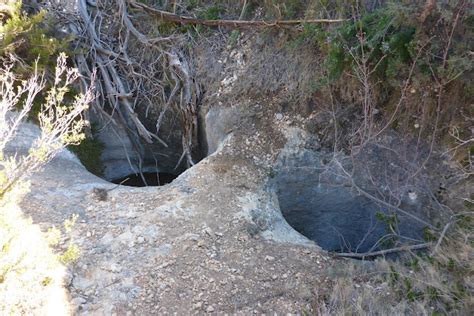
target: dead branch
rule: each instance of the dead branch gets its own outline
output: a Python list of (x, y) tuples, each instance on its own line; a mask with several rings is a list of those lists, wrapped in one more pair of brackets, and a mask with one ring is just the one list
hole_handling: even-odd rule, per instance
[(140, 9), (150, 14), (155, 16), (164, 21), (185, 25), (191, 24), (194, 25), (203, 25), (213, 27), (220, 26), (234, 29), (257, 28), (282, 27), (287, 27), (298, 26), (304, 24), (328, 24), (344, 22), (347, 19), (320, 19), (298, 20), (287, 20), (265, 21), (255, 21), (233, 20), (207, 20), (177, 15), (175, 14), (160, 10), (132, 0), (126, 0), (133, 8)]
[(395, 205), (389, 203), (371, 194), (363, 189), (355, 183), (354, 178), (344, 167), (339, 160), (336, 159), (335, 162), (337, 167), (343, 176), (344, 175), (350, 182), (352, 187), (356, 189), (358, 193), (382, 205), (384, 205), (395, 211), (400, 213), (411, 218), (416, 221), (423, 224), (432, 229), (437, 229), (433, 225), (426, 221), (406, 211)]
[(452, 223), (453, 222), (450, 222), (446, 224), (435, 246), (432, 252), (432, 254), (435, 254), (438, 250), (438, 249), (442, 242), (445, 237), (446, 234), (448, 230)]
[(406, 251), (418, 250), (427, 248), (432, 245), (430, 244), (432, 243), (425, 243), (421, 244), (407, 246), (404, 246), (393, 248), (383, 250), (379, 251), (364, 253), (336, 253), (335, 256), (340, 257), (352, 258), (361, 259), (373, 257), (386, 255), (387, 254), (399, 252)]

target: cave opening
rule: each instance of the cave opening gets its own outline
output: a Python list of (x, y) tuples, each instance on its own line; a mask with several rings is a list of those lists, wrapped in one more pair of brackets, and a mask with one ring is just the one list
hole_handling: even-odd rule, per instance
[(282, 215), (291, 227), (327, 251), (342, 253), (370, 253), (393, 247), (398, 244), (423, 241), (423, 225), (406, 216), (389, 211), (364, 196), (355, 195), (344, 187), (320, 186), (322, 185), (310, 186), (293, 183), (292, 186), (287, 186), (282, 190), (277, 191), (278, 198)]
[[(401, 246), (417, 244), (425, 242), (423, 232), (426, 226), (413, 218), (397, 211), (362, 194), (336, 176), (332, 175), (326, 176), (321, 175), (322, 166), (318, 164), (316, 156), (307, 155), (295, 160), (287, 159), (278, 168), (278, 172), (270, 181), (273, 190), (276, 194), (282, 216), (291, 227), (304, 236), (313, 241), (324, 250), (337, 253), (366, 254)], [(409, 206), (402, 206), (409, 212), (415, 212)], [(368, 183), (366, 189), (370, 190)]]
[(121, 178), (112, 180), (111, 182), (117, 184), (134, 187), (159, 186), (171, 183), (175, 179), (180, 175), (175, 174), (160, 172), (148, 172), (144, 173), (131, 174)]
[(348, 252), (361, 253), (379, 250), (378, 241), (387, 234), (386, 228), (377, 218), (378, 207), (363, 197), (353, 196), (349, 192), (345, 192), (339, 188), (329, 188), (323, 189), (316, 187), (306, 187), (294, 186), (278, 192), (279, 202), (282, 214), (288, 224), (301, 234), (314, 241), (325, 250), (333, 252)]

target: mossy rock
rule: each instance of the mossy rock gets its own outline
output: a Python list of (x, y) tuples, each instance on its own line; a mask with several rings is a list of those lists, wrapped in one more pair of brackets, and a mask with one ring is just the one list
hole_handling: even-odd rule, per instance
[(104, 148), (104, 144), (98, 140), (90, 138), (87, 138), (78, 145), (69, 146), (69, 149), (74, 153), (75, 153), (81, 162), (88, 171), (98, 176), (103, 176), (104, 168), (101, 160), (101, 156)]

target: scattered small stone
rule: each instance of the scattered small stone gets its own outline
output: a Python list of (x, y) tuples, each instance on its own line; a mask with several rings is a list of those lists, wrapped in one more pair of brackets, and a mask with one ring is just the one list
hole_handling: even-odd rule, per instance
[(77, 297), (73, 299), (72, 298), (71, 305), (72, 305), (77, 307), (81, 305), (86, 303), (87, 302), (86, 299), (85, 299), (81, 297)]
[(204, 232), (211, 237), (213, 236), (213, 233), (211, 229), (210, 228), (206, 228), (205, 227)]
[(207, 307), (206, 311), (210, 313), (214, 312), (215, 310), (213, 306), (211, 305)]
[(63, 278), (63, 285), (67, 287), (71, 285), (73, 280), (74, 276), (71, 270), (67, 269)]
[(276, 259), (274, 257), (270, 256), (266, 256), (265, 259), (265, 261), (273, 261)]
[(122, 270), (120, 266), (114, 263), (110, 265), (109, 270), (110, 271), (114, 273), (118, 273)]
[(136, 242), (138, 243), (136, 244), (141, 244), (145, 242), (145, 238), (142, 236), (138, 236)]

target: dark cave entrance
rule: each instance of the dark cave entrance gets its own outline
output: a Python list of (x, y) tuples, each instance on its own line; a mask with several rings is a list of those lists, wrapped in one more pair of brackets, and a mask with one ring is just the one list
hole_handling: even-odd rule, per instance
[[(281, 213), (289, 225), (302, 235), (313, 241), (323, 249), (331, 252), (344, 253), (370, 253), (404, 245), (416, 244), (424, 242), (423, 230), (426, 226), (409, 216), (400, 213), (363, 195), (359, 194), (354, 190), (340, 177), (334, 174), (321, 175), (322, 167), (316, 154), (307, 154), (298, 159), (285, 159), (278, 168), (278, 172), (270, 181), (271, 187), (277, 195)], [(403, 210), (413, 212), (409, 205), (405, 205)], [(366, 190), (370, 190), (369, 184), (364, 183)], [(389, 224), (393, 218), (396, 223)]]
[[(281, 211), (283, 216), (290, 226), (309, 239), (315, 241), (319, 246), (328, 251), (343, 253), (368, 253), (394, 247), (397, 243), (404, 244), (415, 242), (420, 244), (423, 240), (423, 225), (407, 216), (391, 212), (364, 196), (356, 195), (343, 186), (311, 185), (301, 182), (285, 186), (284, 190), (278, 190), (277, 193)], [(392, 225), (389, 220), (396, 218), (397, 223)]]
[[(107, 181), (118, 185), (133, 187), (162, 186), (170, 183), (194, 164), (198, 163), (207, 156), (207, 149), (204, 136), (200, 136), (197, 142), (192, 149), (192, 163), (189, 163), (183, 153), (181, 135), (177, 132), (169, 137), (166, 148), (163, 144), (157, 142), (150, 144), (146, 143), (140, 144), (140, 150), (135, 149), (134, 143), (130, 139), (126, 132), (122, 130), (115, 131), (111, 126), (105, 124), (98, 135), (104, 147), (101, 153), (100, 158), (102, 172), (97, 175)], [(205, 135), (205, 131), (201, 131), (202, 127), (200, 127), (199, 132)]]
[(134, 187), (159, 186), (171, 183), (175, 179), (180, 175), (168, 173), (163, 173), (149, 172), (147, 173), (137, 174), (133, 174), (117, 179), (112, 180), (111, 182), (117, 184)]
[(292, 187), (286, 187), (284, 191), (277, 191), (282, 215), (291, 227), (309, 239), (314, 241), (325, 250), (333, 252), (352, 252), (363, 253), (381, 249), (377, 241), (382, 240), (387, 233), (384, 223), (377, 220), (378, 206), (361, 196), (353, 196), (350, 192), (340, 188), (324, 188), (293, 184)]

